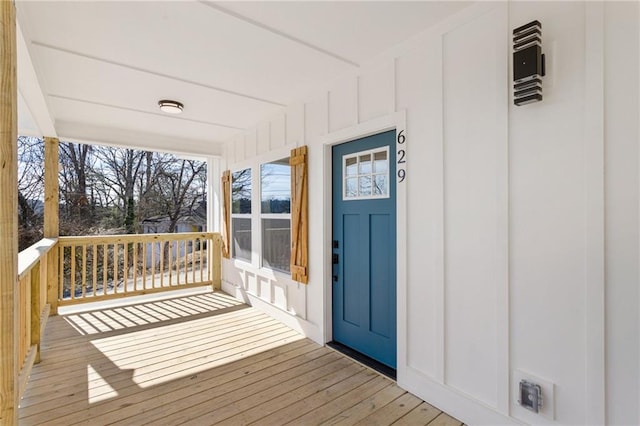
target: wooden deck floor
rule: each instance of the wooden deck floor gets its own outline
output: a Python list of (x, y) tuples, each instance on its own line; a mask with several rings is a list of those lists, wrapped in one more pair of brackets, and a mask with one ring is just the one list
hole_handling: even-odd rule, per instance
[(297, 424), (435, 425), (459, 426), (460, 422), (397, 387), (394, 383), (334, 351), (316, 344), (269, 317), (223, 293), (197, 294), (57, 316), (49, 319), (43, 344), (42, 362), (34, 367), (20, 409), (20, 425), (70, 425), (79, 424), (160, 425), (259, 424), (268, 425)]

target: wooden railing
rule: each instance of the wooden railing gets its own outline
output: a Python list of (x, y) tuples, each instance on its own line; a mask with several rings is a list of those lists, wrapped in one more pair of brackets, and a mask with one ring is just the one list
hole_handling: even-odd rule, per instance
[(18, 394), (22, 395), (33, 364), (40, 362), (40, 340), (46, 320), (49, 314), (50, 305), (47, 303), (48, 283), (47, 277), (48, 265), (56, 261), (56, 254), (55, 247), (57, 243), (56, 239), (42, 239), (37, 243), (19, 253), (18, 260), (18, 286), (17, 290), (18, 306), (18, 319), (17, 323), (18, 337), (18, 358), (19, 368), (18, 381), (19, 389)]
[(216, 233), (176, 233), (172, 234), (140, 234), (103, 236), (59, 237), (59, 268), (58, 305), (64, 305), (118, 298), (180, 288), (211, 285), (219, 289), (221, 277), (220, 235)]
[(43, 239), (18, 254), (18, 285), (16, 290), (18, 347), (17, 352), (18, 396), (22, 395), (33, 365), (40, 361), (40, 341), (49, 312), (55, 313), (59, 305), (88, 302), (189, 287), (211, 285), (220, 289), (221, 275), (221, 239), (218, 233), (181, 233), (177, 234), (149, 234), (104, 236), (64, 237), (56, 239)]

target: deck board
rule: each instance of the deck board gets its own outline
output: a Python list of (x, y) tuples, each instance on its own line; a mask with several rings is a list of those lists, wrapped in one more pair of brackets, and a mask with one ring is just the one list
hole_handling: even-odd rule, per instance
[(429, 424), (430, 422), (441, 414), (441, 411), (436, 408), (425, 402), (423, 402), (411, 411), (392, 424), (395, 426), (412, 426), (421, 424), (424, 425)]
[(330, 349), (320, 346), (259, 311), (243, 304), (223, 293), (198, 292), (131, 304), (97, 304), (84, 312), (78, 306), (70, 313), (49, 318), (42, 346), (42, 362), (34, 367), (21, 403), (19, 413), (21, 425), (192, 425), (287, 424), (300, 425), (323, 424), (411, 425), (420, 424), (459, 426), (460, 422), (396, 386), (394, 382)]
[(369, 425), (374, 426), (380, 426), (392, 424), (406, 415), (423, 402), (422, 400), (409, 393), (405, 393), (356, 424), (360, 426), (365, 426)]

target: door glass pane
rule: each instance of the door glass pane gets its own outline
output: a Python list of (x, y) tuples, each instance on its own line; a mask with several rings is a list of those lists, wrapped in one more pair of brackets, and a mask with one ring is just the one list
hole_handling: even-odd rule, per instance
[(371, 154), (367, 154), (365, 155), (360, 155), (359, 158), (359, 174), (366, 174), (371, 173)]
[(353, 177), (355, 178), (347, 178), (346, 181), (345, 196), (348, 197), (357, 197), (358, 195), (357, 181), (358, 181), (357, 177)]
[(359, 179), (359, 195), (362, 196), (367, 196), (371, 195), (371, 177), (369, 176), (360, 176)]
[(376, 195), (381, 195), (388, 194), (387, 180), (387, 176), (385, 175), (375, 175), (374, 178), (373, 194)]
[(347, 158), (345, 162), (345, 172), (347, 176), (352, 176), (357, 175), (357, 160), (356, 156), (351, 158)]
[(387, 152), (385, 151), (381, 152), (376, 152), (374, 155), (374, 173), (382, 173), (387, 172), (388, 169)]

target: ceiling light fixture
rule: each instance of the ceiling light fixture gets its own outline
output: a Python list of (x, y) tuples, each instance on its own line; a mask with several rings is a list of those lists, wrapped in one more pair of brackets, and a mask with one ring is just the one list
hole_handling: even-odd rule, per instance
[(171, 100), (160, 100), (158, 103), (160, 110), (166, 113), (173, 114), (179, 114), (183, 111), (184, 105), (179, 102)]

